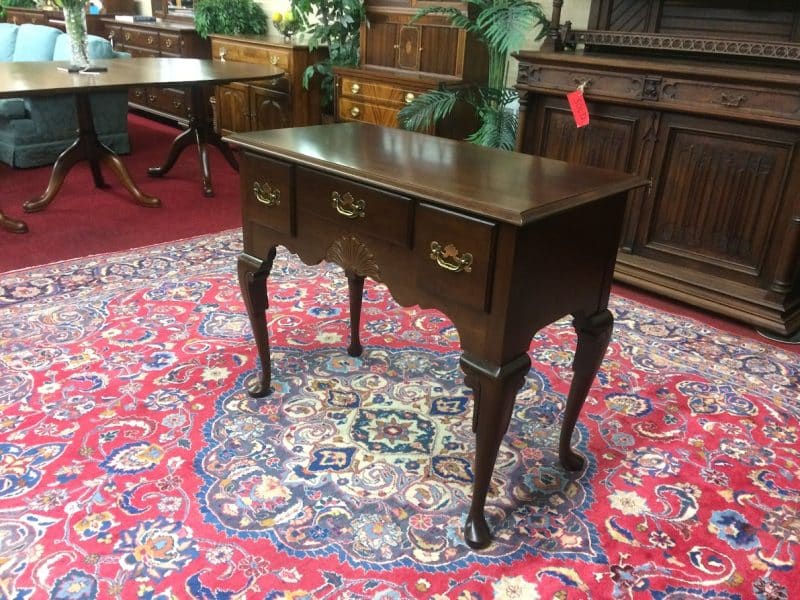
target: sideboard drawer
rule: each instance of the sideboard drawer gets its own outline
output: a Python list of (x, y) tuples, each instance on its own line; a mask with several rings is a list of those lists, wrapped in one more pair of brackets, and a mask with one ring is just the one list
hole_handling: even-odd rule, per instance
[(400, 105), (404, 105), (410, 103), (419, 95), (423, 92), (384, 83), (374, 82), (364, 80), (352, 77), (342, 76), (341, 81), (341, 97), (352, 99), (356, 101), (369, 100), (373, 100)]
[(447, 298), (471, 308), (488, 312), (491, 289), (491, 276), (494, 262), (496, 227), (493, 223), (422, 203), (417, 209), (415, 218), (414, 257), (417, 268), (417, 285), (436, 296)]
[(243, 223), (252, 220), (281, 233), (293, 235), (294, 229), (292, 187), (291, 187), (293, 167), (286, 163), (244, 151), (240, 168), (241, 191), (243, 204)]
[(386, 191), (357, 183), (347, 179), (298, 167), (296, 180), (297, 194), (306, 199), (300, 209), (323, 219), (342, 225), (347, 225), (352, 232), (384, 240), (397, 245), (409, 247), (413, 204), (409, 198)]
[(589, 95), (626, 99), (642, 99), (644, 84), (644, 77), (640, 75), (608, 72), (604, 71), (589, 71), (578, 69), (570, 69), (546, 66), (536, 66), (529, 71), (526, 83), (534, 88), (543, 88), (568, 92), (583, 86), (584, 92)]
[(178, 34), (164, 33), (159, 33), (159, 47), (163, 54), (166, 55), (180, 56), (180, 37)]
[(157, 51), (159, 50), (159, 36), (158, 32), (145, 30), (127, 29), (123, 29), (123, 35), (125, 46), (133, 46), (139, 48)]
[(337, 116), (339, 121), (356, 121), (396, 128), (398, 127), (398, 117), (399, 109), (395, 107), (368, 102), (356, 101), (346, 98), (339, 98)]

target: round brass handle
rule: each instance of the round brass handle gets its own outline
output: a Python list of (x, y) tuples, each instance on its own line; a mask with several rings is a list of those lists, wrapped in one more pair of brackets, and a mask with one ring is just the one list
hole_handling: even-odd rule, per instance
[(359, 107), (354, 106), (352, 107), (351, 108), (349, 112), (350, 112), (351, 117), (355, 118), (359, 116), (360, 112), (360, 111)]
[(351, 93), (356, 94), (358, 94), (361, 88), (359, 83), (353, 83), (351, 86)]
[(411, 92), (409, 92), (405, 94), (404, 99), (407, 104), (409, 104), (413, 102), (415, 98), (415, 94)]
[(365, 201), (360, 198), (354, 198), (350, 192), (347, 192), (342, 195), (333, 190), (331, 198), (333, 207), (337, 213), (350, 219), (354, 219), (365, 216)]
[(460, 255), (458, 249), (452, 244), (447, 244), (443, 247), (438, 241), (432, 241), (430, 245), (431, 252), (429, 257), (436, 262), (438, 266), (448, 271), (455, 272), (464, 272), (469, 273), (472, 269), (473, 257), (471, 253), (465, 252)]
[(279, 57), (277, 56), (270, 56), (270, 57), (269, 61), (272, 66), (277, 65), (279, 61)]
[(257, 181), (253, 183), (253, 191), (257, 201), (267, 206), (272, 207), (280, 204), (280, 191), (277, 187), (273, 189), (266, 181), (262, 185)]

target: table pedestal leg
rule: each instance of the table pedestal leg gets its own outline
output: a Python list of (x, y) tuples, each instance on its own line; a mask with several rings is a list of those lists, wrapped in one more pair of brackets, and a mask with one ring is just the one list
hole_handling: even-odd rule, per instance
[(171, 169), (184, 149), (193, 143), (197, 145), (201, 167), (203, 193), (207, 198), (214, 195), (211, 180), (206, 144), (217, 147), (234, 170), (238, 171), (238, 163), (230, 147), (225, 143), (209, 121), (205, 105), (205, 94), (202, 86), (192, 86), (190, 92), (190, 114), (188, 128), (175, 138), (168, 152), (167, 157), (161, 167), (152, 167), (148, 169), (148, 175), (155, 177), (159, 177), (168, 173)]
[(27, 225), (22, 221), (13, 219), (7, 216), (0, 210), (0, 228), (13, 233), (26, 233), (28, 229)]
[(88, 93), (77, 93), (75, 97), (78, 126), (78, 137), (56, 160), (45, 192), (38, 198), (24, 203), (23, 207), (26, 212), (37, 212), (47, 207), (52, 201), (62, 185), (67, 174), (75, 164), (83, 160), (89, 162), (95, 186), (99, 188), (108, 187), (103, 178), (100, 166), (101, 162), (116, 174), (122, 184), (140, 205), (147, 207), (157, 207), (161, 205), (159, 198), (145, 194), (137, 187), (121, 160), (113, 151), (99, 141), (94, 126)]
[(576, 318), (573, 322), (578, 338), (572, 367), (574, 372), (568, 395), (559, 441), (559, 459), (563, 468), (570, 471), (579, 471), (585, 467), (585, 459), (571, 449), (572, 434), (582, 407), (601, 364), (611, 337), (613, 326), (613, 315), (606, 308), (588, 317)]
[(271, 391), (271, 363), (266, 314), (268, 304), (266, 283), (276, 254), (276, 247), (272, 247), (266, 260), (262, 261), (247, 254), (240, 254), (238, 258), (238, 278), (242, 294), (255, 340), (262, 371), (259, 381), (249, 387), (248, 392), (251, 397), (259, 398), (269, 395)]
[(462, 355), (460, 365), (465, 374), (465, 383), (472, 389), (474, 400), (473, 429), (476, 435), (476, 446), (473, 469), (473, 485), (472, 502), (464, 529), (465, 540), (470, 547), (478, 549), (488, 546), (491, 540), (491, 534), (484, 515), (485, 501), (499, 448), (509, 424), (517, 392), (523, 384), (531, 364), (529, 355), (525, 353), (508, 363), (499, 367), (487, 364), (466, 355)]

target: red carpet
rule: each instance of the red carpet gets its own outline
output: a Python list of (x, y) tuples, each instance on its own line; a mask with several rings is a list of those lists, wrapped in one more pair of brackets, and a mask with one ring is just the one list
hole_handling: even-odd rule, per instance
[(496, 538), (487, 550), (473, 552), (462, 541), (461, 528), (469, 500), (472, 456), (471, 397), (458, 366), (457, 331), (439, 312), (399, 308), (383, 287), (367, 284), (363, 321), (364, 356), (352, 359), (345, 351), (348, 328), (346, 282), (337, 266), (305, 266), (281, 251), (271, 274), (269, 323), (273, 353), (273, 396), (258, 401), (247, 397), (244, 383), (257, 373), (255, 352), (235, 277), (240, 236), (232, 232), (10, 273), (0, 279), (0, 591), (4, 598), (234, 599), (501, 600), (643, 598), (658, 600), (777, 600), (795, 597), (800, 542), (800, 373), (796, 355), (613, 295), (610, 307), (617, 317), (612, 342), (572, 440), (588, 461), (584, 472), (567, 473), (557, 465), (557, 436), (570, 378), (575, 336), (567, 318), (539, 332), (530, 349), (532, 364), (497, 461), (486, 510)]
[(26, 221), (30, 230), (28, 234), (15, 235), (0, 231), (0, 272), (59, 261), (70, 258), (120, 250), (220, 231), (240, 226), (238, 176), (214, 147), (209, 149), (215, 198), (207, 198), (202, 195), (199, 182), (200, 168), (198, 153), (191, 147), (186, 149), (168, 175), (159, 179), (149, 178), (146, 168), (160, 165), (166, 157), (170, 142), (181, 130), (133, 114), (128, 119), (133, 152), (122, 158), (132, 177), (144, 192), (157, 196), (162, 200), (162, 208), (145, 208), (137, 205), (111, 172), (103, 175), (111, 188), (95, 189), (87, 163), (78, 164), (68, 175), (63, 186), (51, 205), (41, 212), (25, 215), (21, 203), (42, 194), (50, 175), (51, 166), (32, 169), (12, 169), (0, 162), (0, 207), (8, 216)]

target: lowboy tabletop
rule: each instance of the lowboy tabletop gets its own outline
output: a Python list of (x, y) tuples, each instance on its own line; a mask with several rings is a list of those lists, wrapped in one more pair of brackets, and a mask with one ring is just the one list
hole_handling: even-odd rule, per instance
[(528, 350), (536, 330), (570, 313), (578, 336), (573, 366), (574, 376), (567, 399), (559, 444), (559, 460), (566, 469), (581, 470), (585, 461), (571, 449), (571, 437), (581, 408), (604, 355), (612, 332), (613, 318), (607, 306), (628, 191), (648, 183), (641, 177), (476, 146), (421, 134), (357, 123), (350, 123), (235, 134), (225, 139), (243, 151), (241, 178), (244, 249), (238, 260), (239, 279), (262, 365), (262, 374), (249, 393), (257, 397), (270, 394), (271, 364), (265, 312), (267, 307), (266, 281), (279, 244), (291, 250), (309, 265), (325, 260), (341, 265), (347, 278), (350, 296), (351, 338), (348, 353), (358, 355), (362, 350), (359, 335), (361, 300), (365, 276), (385, 283), (399, 304), (436, 308), (449, 317), (458, 330), (462, 352), (460, 364), (474, 396), (473, 427), (476, 437), (472, 502), (463, 533), (469, 546), (484, 548), (491, 540), (483, 509), (497, 453), (510, 421), (515, 398), (531, 365)]

